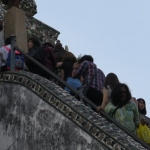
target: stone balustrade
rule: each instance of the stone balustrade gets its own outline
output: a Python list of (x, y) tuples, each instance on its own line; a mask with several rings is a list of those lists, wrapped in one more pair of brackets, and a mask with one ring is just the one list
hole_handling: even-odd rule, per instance
[(114, 124), (109, 122), (98, 114), (94, 112), (65, 91), (51, 81), (49, 81), (37, 75), (27, 72), (22, 71), (12, 72), (7, 72), (0, 75), (0, 96), (1, 118), (0, 125), (3, 130), (0, 130), (0, 134), (6, 142), (1, 141), (3, 145), (8, 147), (13, 150), (13, 148), (18, 150), (17, 146), (28, 147), (26, 150), (30, 149), (34, 150), (33, 146), (37, 150), (39, 145), (40, 149), (46, 149), (48, 146), (52, 149), (70, 149), (75, 150), (79, 148), (82, 149), (92, 149), (95, 145), (94, 149), (99, 150), (104, 149), (127, 150), (131, 149), (136, 150), (146, 150), (141, 144), (137, 142)]

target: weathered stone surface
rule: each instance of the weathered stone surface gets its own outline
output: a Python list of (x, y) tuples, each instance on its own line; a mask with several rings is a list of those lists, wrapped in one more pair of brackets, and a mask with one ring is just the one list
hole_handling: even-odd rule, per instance
[(25, 22), (26, 22), (25, 18), (25, 14), (24, 11), (21, 10), (15, 7), (10, 7), (12, 8), (8, 10), (5, 15), (4, 20), (5, 28), (4, 32), (5, 38), (11, 36), (11, 35), (15, 35), (16, 37), (16, 43), (18, 47), (26, 52), (27, 52), (27, 38), (26, 27)]
[(35, 2), (35, 0), (21, 0), (20, 5), (20, 10), (21, 8), (24, 12), (25, 10), (26, 15), (29, 16), (34, 16), (37, 12), (37, 6)]
[(57, 38), (57, 37), (60, 33), (60, 32), (49, 26), (38, 20), (33, 17), (26, 17), (26, 24), (27, 32), (27, 36), (30, 37), (34, 35), (38, 37), (40, 41), (44, 43), (47, 42), (51, 42), (53, 45), (54, 43)]
[[(26, 22), (26, 27), (27, 37), (32, 37), (30, 36), (36, 35), (39, 39), (40, 41), (44, 43), (45, 42), (52, 42), (52, 44), (54, 43), (60, 33), (60, 32), (49, 26), (38, 20), (33, 17), (32, 16), (37, 12), (36, 7), (37, 7), (34, 0), (22, 0), (21, 3), (20, 8), (25, 11), (26, 15), (26, 19), (25, 24)], [(3, 4), (1, 0), (0, 1), (0, 20), (4, 20), (4, 15), (7, 11), (8, 10), (7, 6)]]
[(3, 8), (7, 10), (11, 8), (13, 6), (14, 6), (23, 10), (23, 12), (24, 10), (27, 16), (32, 16), (36, 14), (37, 12), (37, 6), (34, 0), (0, 0), (0, 3), (3, 4)]
[(101, 150), (108, 149), (96, 140), (81, 129), (74, 123), (67, 118), (51, 106), (46, 103), (40, 98), (35, 94), (26, 88), (20, 85), (4, 83), (1, 83), (0, 86), (0, 121), (0, 149), (3, 150), (78, 150)]
[[(77, 148), (82, 150), (82, 144), (84, 145), (83, 148), (92, 150), (107, 149), (124, 150), (128, 149), (141, 150), (145, 150), (145, 148), (124, 132), (115, 125), (109, 122), (98, 114), (94, 112), (89, 108), (84, 105), (83, 103), (78, 101), (58, 86), (52, 82), (40, 77), (40, 76), (29, 73), (30, 72), (16, 71), (18, 72), (0, 74), (0, 101), (1, 107), (0, 120), (0, 125), (3, 130), (4, 131), (0, 130), (1, 139), (6, 139), (9, 146), (9, 150), (17, 149), (17, 146), (22, 145), (26, 148), (31, 148), (35, 147), (37, 143), (41, 146), (46, 145), (46, 141), (51, 142), (48, 146), (51, 146), (51, 149), (63, 149), (68, 150)], [(45, 143), (37, 142), (40, 139), (44, 139)], [(68, 144), (65, 143), (69, 141), (74, 146), (72, 147)], [(54, 140), (61, 145), (56, 147)], [(64, 148), (64, 146), (69, 146), (68, 148)], [(17, 125), (13, 125), (15, 121)], [(8, 135), (14, 135), (11, 137)], [(82, 143), (78, 143), (79, 140)], [(15, 143), (11, 145), (10, 143)], [(27, 128), (25, 127), (27, 124)]]
[(0, 0), (0, 20), (3, 20), (4, 18), (4, 14), (7, 10), (6, 11), (6, 7), (3, 3), (2, 5), (2, 1)]

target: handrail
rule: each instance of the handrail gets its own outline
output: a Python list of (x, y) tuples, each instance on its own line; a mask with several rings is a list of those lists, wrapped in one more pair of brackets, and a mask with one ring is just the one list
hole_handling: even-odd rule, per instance
[[(32, 61), (34, 63), (39, 67), (45, 71), (51, 76), (61, 83), (62, 84), (69, 88), (73, 93), (79, 95), (82, 99), (83, 100), (89, 104), (94, 108), (96, 109), (97, 107), (97, 105), (96, 105), (91, 101), (89, 99), (82, 95), (76, 90), (69, 85), (59, 77), (51, 71), (48, 69), (43, 65), (29, 55), (27, 54), (22, 50), (16, 46), (15, 45), (13, 42), (15, 41), (15, 36), (12, 36), (13, 45), (12, 46), (13, 52), (14, 54), (16, 49), (17, 50), (21, 53), (28, 59)], [(150, 146), (141, 140), (135, 135), (131, 133), (131, 132), (118, 122), (107, 114), (106, 112), (102, 111), (100, 111), (100, 114), (105, 117), (108, 121), (112, 122), (118, 127), (121, 129), (130, 136), (136, 141), (142, 145), (144, 147), (148, 149), (150, 149)], [(12, 58), (11, 63), (15, 62), (14, 61)], [(12, 68), (11, 67), (11, 71), (13, 71), (13, 68)], [(13, 67), (13, 64), (12, 66)]]
[[(62, 84), (69, 88), (72, 92), (80, 96), (77, 90), (74, 89), (64, 81), (48, 69), (36, 60), (34, 59), (23, 51), (17, 47), (13, 47), (16, 49), (14, 50), (17, 50), (23, 54), (23, 55), (34, 63), (42, 69), (48, 73), (54, 78)], [(133, 138), (134, 138), (134, 140), (138, 142), (146, 148), (150, 149), (150, 146), (149, 146), (144, 142), (137, 137), (137, 136), (133, 134), (123, 126), (115, 120), (111, 118), (108, 114), (103, 111), (102, 111), (99, 113), (109, 120), (111, 122), (112, 122), (117, 126), (120, 128), (129, 135)], [(86, 97), (82, 97), (82, 99), (96, 109), (97, 107), (96, 105), (87, 98)]]
[(11, 38), (11, 60), (10, 67), (11, 71), (14, 71), (15, 69), (15, 63), (14, 65), (15, 57), (15, 52), (14, 48), (16, 43), (16, 36), (12, 35)]
[(64, 81), (59, 77), (51, 71), (48, 69), (43, 65), (29, 55), (27, 54), (23, 51), (17, 47), (14, 47), (14, 49), (19, 51), (21, 53), (28, 59), (34, 63), (39, 67), (45, 71), (51, 76), (54, 78), (62, 84), (69, 88), (72, 92), (78, 95), (83, 98), (85, 102), (89, 103), (92, 107), (96, 109), (98, 107), (96, 105), (87, 98), (86, 97), (79, 94), (78, 91), (73, 88)]
[(134, 134), (133, 134), (126, 128), (114, 119), (111, 119), (113, 118), (109, 116), (106, 112), (102, 111), (99, 113), (106, 118), (108, 118), (106, 119), (110, 122), (114, 122), (113, 123), (120, 128), (126, 133), (130, 136), (136, 141), (138, 142), (143, 146), (149, 150), (150, 150), (150, 146), (140, 139)]

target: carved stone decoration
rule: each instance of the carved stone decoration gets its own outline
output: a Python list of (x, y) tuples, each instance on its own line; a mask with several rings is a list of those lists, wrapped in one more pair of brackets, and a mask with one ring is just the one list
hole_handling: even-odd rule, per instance
[(6, 9), (6, 5), (1, 2), (3, 1), (0, 0), (0, 20), (3, 20), (4, 18), (4, 14), (7, 10)]
[(27, 16), (34, 16), (37, 12), (37, 4), (36, 6), (35, 0), (21, 0), (20, 4), (19, 8), (20, 6), (20, 9), (24, 10)]
[(29, 16), (34, 16), (37, 12), (37, 6), (34, 0), (0, 0), (1, 4), (5, 4), (3, 6), (3, 8), (7, 10), (8, 9), (9, 9), (13, 6), (14, 6), (23, 10), (24, 12), (25, 10), (26, 15)]
[[(36, 35), (42, 43), (47, 42), (52, 42), (54, 43), (60, 33), (60, 32), (51, 27), (36, 19), (32, 17), (35, 13), (36, 15), (37, 10), (36, 9), (37, 7), (34, 0), (21, 0), (20, 3), (20, 4), (19, 8), (23, 9), (26, 13), (26, 24), (27, 32), (27, 36), (30, 37), (34, 35)], [(4, 18), (4, 13), (7, 12), (8, 8), (8, 6), (3, 3), (2, 0), (0, 0), (0, 20), (3, 20)]]
[(58, 33), (54, 34), (56, 35), (53, 35), (50, 41), (53, 45), (55, 45), (55, 41), (56, 41), (58, 37)]
[(28, 38), (32, 36), (37, 36), (42, 43), (49, 42), (51, 42), (53, 45), (53, 41), (54, 43), (55, 41), (60, 33), (60, 32), (47, 25), (40, 21), (32, 17), (26, 17), (26, 21), (27, 33)]
[(20, 0), (2, 0), (3, 3), (8, 6), (8, 10), (9, 9), (14, 6), (18, 8), (19, 8)]

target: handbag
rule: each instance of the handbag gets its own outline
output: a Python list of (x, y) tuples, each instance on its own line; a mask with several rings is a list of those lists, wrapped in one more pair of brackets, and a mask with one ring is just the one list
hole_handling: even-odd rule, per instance
[(145, 123), (145, 125), (142, 125), (140, 122), (139, 127), (137, 130), (137, 134), (139, 138), (145, 142), (145, 143), (150, 144), (150, 130)]

